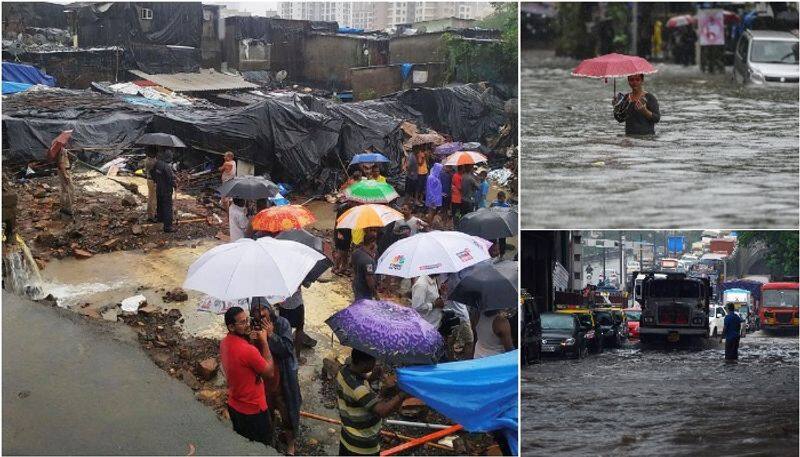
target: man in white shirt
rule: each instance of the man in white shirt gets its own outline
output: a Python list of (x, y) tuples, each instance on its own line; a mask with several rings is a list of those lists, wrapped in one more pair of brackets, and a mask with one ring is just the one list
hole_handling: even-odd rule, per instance
[(401, 207), (401, 211), (404, 217), (404, 222), (409, 226), (411, 231), (410, 235), (412, 236), (427, 228), (428, 224), (422, 220), (414, 216), (412, 207), (410, 203), (406, 203)]
[(412, 307), (428, 322), (435, 328), (438, 329), (440, 325), (442, 317), (442, 310), (444, 306), (444, 302), (440, 296), (438, 285), (435, 279), (427, 275), (424, 275), (417, 278), (412, 288), (411, 293), (412, 297), (411, 302)]
[(229, 215), (229, 229), (230, 241), (233, 242), (239, 239), (246, 237), (249, 231), (249, 225), (250, 223), (246, 213), (245, 203), (243, 199), (234, 198), (228, 209)]

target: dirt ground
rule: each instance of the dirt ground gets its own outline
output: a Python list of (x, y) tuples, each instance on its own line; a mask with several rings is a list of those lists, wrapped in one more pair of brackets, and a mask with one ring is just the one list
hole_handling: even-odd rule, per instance
[[(173, 290), (182, 283), (189, 265), (206, 250), (227, 240), (227, 223), (221, 208), (209, 198), (178, 193), (175, 200), (176, 233), (163, 233), (161, 225), (146, 223), (146, 180), (135, 177), (116, 177), (122, 184), (94, 172), (75, 173), (76, 197), (76, 218), (66, 218), (59, 213), (59, 189), (56, 176), (44, 177), (11, 185), (19, 199), (17, 222), (19, 235), (27, 242), (41, 272), (43, 293), (52, 304), (70, 309), (89, 318), (123, 322), (135, 330), (140, 343), (156, 365), (192, 388), (198, 400), (213, 409), (221, 419), (227, 420), (225, 379), (217, 367), (219, 341), (226, 333), (221, 316), (196, 311), (200, 294), (190, 291)], [(349, 279), (328, 274), (303, 292), (306, 309), (306, 332), (318, 341), (316, 348), (303, 350), (305, 361), (298, 374), (304, 398), (303, 410), (337, 420), (332, 383), (325, 375), (325, 358), (343, 363), (349, 351), (342, 347), (324, 322), (330, 315), (350, 304), (352, 299)], [(301, 455), (337, 454), (338, 449), (338, 425), (303, 417), (297, 452)], [(493, 441), (488, 435), (460, 433), (453, 451), (427, 447), (415, 448), (413, 454), (485, 454)], [(317, 222), (307, 228), (321, 236), (328, 236), (333, 227), (335, 211), (332, 204), (322, 199), (306, 204), (317, 216)], [(147, 305), (132, 315), (123, 314), (119, 306), (121, 300), (139, 294), (144, 295)], [(450, 422), (433, 411), (423, 408), (413, 419), (445, 424)], [(385, 429), (407, 436), (422, 436), (425, 429), (391, 426)], [(384, 437), (384, 449), (400, 443), (400, 439)], [(292, 202), (301, 203), (306, 199), (297, 195)], [(284, 444), (277, 442), (276, 449), (285, 450)], [(490, 198), (499, 190), (493, 187)]]

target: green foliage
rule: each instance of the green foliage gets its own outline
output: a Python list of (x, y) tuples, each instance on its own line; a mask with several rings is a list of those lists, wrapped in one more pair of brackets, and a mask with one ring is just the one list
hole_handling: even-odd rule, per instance
[(772, 274), (779, 276), (797, 276), (799, 267), (798, 258), (800, 246), (798, 232), (796, 231), (747, 231), (739, 233), (739, 243), (746, 247), (760, 241), (764, 243), (768, 249), (766, 260)]
[(594, 56), (594, 44), (586, 28), (586, 23), (589, 19), (587, 8), (584, 4), (576, 2), (564, 2), (557, 4), (557, 18), (555, 26), (556, 30), (555, 50), (557, 55), (568, 56), (578, 58), (586, 58)]
[(377, 98), (377, 92), (373, 89), (367, 89), (357, 94), (357, 99), (358, 101), (362, 101), (371, 100)]
[(501, 31), (501, 39), (499, 43), (479, 43), (464, 41), (457, 35), (446, 33), (443, 38), (447, 57), (447, 67), (445, 71), (445, 82), (474, 82), (485, 81), (500, 82), (515, 85), (517, 80), (518, 58), (518, 3), (491, 3), (495, 11), (479, 23), (479, 27), (497, 29)]

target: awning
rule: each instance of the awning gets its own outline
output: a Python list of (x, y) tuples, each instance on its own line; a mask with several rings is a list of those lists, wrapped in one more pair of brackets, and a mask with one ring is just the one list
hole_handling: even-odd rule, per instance
[(154, 74), (150, 74), (137, 70), (130, 70), (131, 73), (139, 77), (152, 82), (176, 92), (205, 92), (235, 90), (246, 89), (256, 89), (260, 86), (248, 82), (242, 77), (220, 73), (214, 70), (208, 70), (204, 69), (197, 73)]

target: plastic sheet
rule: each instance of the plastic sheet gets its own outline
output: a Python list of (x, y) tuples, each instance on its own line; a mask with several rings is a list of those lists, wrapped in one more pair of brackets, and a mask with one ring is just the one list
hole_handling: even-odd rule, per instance
[(433, 365), (402, 368), (397, 369), (398, 386), (403, 390), (421, 399), (429, 406), (465, 428), (468, 432), (484, 432), (500, 430), (508, 440), (514, 454), (518, 453), (517, 433), (518, 429), (518, 350), (498, 355), (479, 359)]
[(11, 94), (25, 91), (34, 85), (33, 84), (23, 83), (16, 82), (2, 81), (2, 94)]
[(33, 85), (38, 84), (50, 86), (55, 86), (55, 79), (51, 76), (32, 66), (28, 65), (9, 62), (2, 62), (2, 80), (8, 82), (24, 83)]

